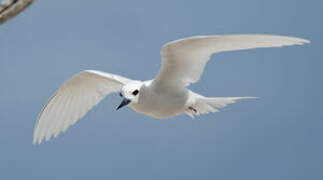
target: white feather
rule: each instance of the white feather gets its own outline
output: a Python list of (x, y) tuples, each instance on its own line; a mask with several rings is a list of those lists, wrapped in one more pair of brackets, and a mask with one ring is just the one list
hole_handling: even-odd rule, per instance
[(41, 143), (43, 139), (49, 140), (53, 136), (57, 136), (61, 132), (67, 131), (68, 127), (76, 123), (81, 118), (94, 106), (102, 100), (107, 95), (113, 92), (120, 91), (123, 85), (131, 81), (131, 80), (120, 76), (97, 71), (88, 70), (80, 73), (65, 82), (51, 98), (41, 112), (34, 129), (34, 143)]
[(205, 66), (212, 54), (228, 51), (241, 50), (257, 48), (280, 47), (294, 45), (301, 45), (310, 41), (298, 38), (272, 35), (220, 35), (218, 36), (199, 36), (173, 41), (164, 45), (161, 51), (162, 61), (162, 66), (160, 71), (153, 81), (153, 85), (157, 89), (182, 86), (187, 86), (188, 84), (197, 82), (202, 74)]

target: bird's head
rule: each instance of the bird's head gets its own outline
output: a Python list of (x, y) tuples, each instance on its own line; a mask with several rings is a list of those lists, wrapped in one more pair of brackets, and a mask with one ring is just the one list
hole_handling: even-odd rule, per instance
[(129, 104), (134, 104), (138, 103), (140, 94), (141, 88), (143, 84), (142, 82), (136, 81), (127, 84), (123, 86), (121, 90), (119, 95), (123, 98), (123, 100), (119, 106), (118, 105), (117, 110)]

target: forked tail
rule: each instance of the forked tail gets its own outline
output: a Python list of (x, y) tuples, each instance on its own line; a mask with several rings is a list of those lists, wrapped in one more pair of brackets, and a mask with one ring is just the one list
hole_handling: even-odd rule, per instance
[(190, 102), (189, 102), (186, 113), (193, 118), (194, 118), (195, 115), (198, 115), (212, 112), (216, 112), (220, 111), (217, 109), (225, 107), (229, 104), (235, 103), (237, 100), (250, 99), (255, 99), (258, 97), (205, 97), (196, 94), (195, 99)]

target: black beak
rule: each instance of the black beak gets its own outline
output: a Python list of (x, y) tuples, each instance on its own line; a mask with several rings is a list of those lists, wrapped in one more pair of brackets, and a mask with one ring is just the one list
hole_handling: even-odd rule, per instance
[(124, 98), (120, 105), (117, 107), (117, 110), (129, 104), (130, 102), (131, 104), (131, 100)]

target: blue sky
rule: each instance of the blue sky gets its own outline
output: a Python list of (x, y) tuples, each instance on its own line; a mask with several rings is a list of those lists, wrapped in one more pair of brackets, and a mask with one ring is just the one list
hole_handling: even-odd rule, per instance
[[(128, 0), (112, 1), (54, 0), (56, 1), (38, 1), (16, 18), (0, 27), (0, 179), (111, 179), (169, 180), (174, 179), (194, 180), (198, 179), (245, 180), (264, 180), (281, 179), (288, 180), (323, 179), (322, 110), (322, 44), (323, 40), (322, 1), (288, 0), (236, 0), (176, 1), (172, 0), (154, 1), (144, 0), (132, 1)], [(206, 96), (259, 96), (259, 100), (242, 101), (225, 108), (219, 113), (200, 116), (194, 120), (184, 115), (164, 120), (158, 120), (136, 113), (129, 108), (114, 111), (121, 99), (116, 95), (111, 95), (104, 100), (68, 131), (57, 138), (39, 146), (32, 145), (32, 131), (39, 112), (48, 99), (63, 82), (74, 74), (86, 69), (95, 69), (118, 74), (141, 80), (152, 79), (160, 68), (160, 46), (169, 41), (194, 35), (237, 34), (243, 33), (259, 33), (295, 36), (312, 40), (311, 45), (229, 52), (214, 55), (208, 64), (200, 81), (189, 88)]]

